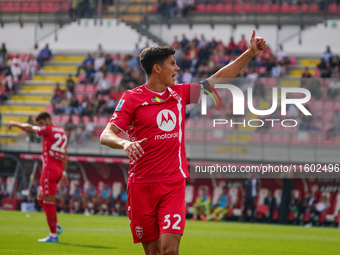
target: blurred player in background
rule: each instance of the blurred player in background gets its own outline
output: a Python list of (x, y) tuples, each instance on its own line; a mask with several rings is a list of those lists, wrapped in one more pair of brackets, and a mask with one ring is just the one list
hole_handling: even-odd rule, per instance
[(212, 212), (207, 218), (207, 220), (211, 220), (212, 219), (215, 221), (219, 221), (223, 219), (226, 216), (231, 205), (231, 198), (229, 194), (228, 195), (228, 190), (227, 186), (224, 186), (222, 190), (222, 194), (219, 197), (219, 199), (216, 207)]
[(193, 206), (194, 208), (193, 216), (191, 220), (197, 220), (197, 216), (199, 215), (201, 220), (206, 221), (207, 219), (206, 217), (210, 214), (211, 202), (211, 197), (206, 186), (202, 186), (200, 190), (197, 198)]
[(68, 181), (66, 170), (67, 160), (67, 137), (63, 129), (52, 124), (50, 113), (42, 112), (35, 119), (39, 126), (35, 126), (28, 123), (23, 123), (11, 121), (8, 124), (8, 128), (17, 127), (27, 132), (35, 133), (38, 135), (43, 137), (43, 148), (42, 150), (43, 166), (40, 182), (40, 188), (37, 199), (45, 213), (50, 230), (50, 234), (45, 238), (37, 240), (40, 242), (51, 242), (58, 243), (58, 234), (61, 234), (63, 230), (57, 222), (57, 215), (55, 203), (55, 200), (57, 192), (57, 185), (60, 180), (62, 185), (67, 185)]
[[(184, 139), (184, 120), (186, 105), (192, 103), (197, 103), (200, 97), (201, 88), (207, 83), (213, 86), (216, 80), (223, 78), (234, 78), (247, 63), (262, 52), (266, 47), (266, 42), (261, 38), (255, 38), (255, 32), (253, 29), (250, 45), (243, 54), (230, 64), (222, 68), (201, 84), (187, 84), (175, 85), (175, 77), (180, 69), (176, 63), (174, 56), (175, 50), (169, 46), (151, 47), (145, 48), (140, 55), (140, 62), (147, 76), (147, 82), (143, 85), (125, 92), (118, 104), (112, 117), (100, 137), (101, 144), (105, 145), (111, 148), (123, 149), (130, 160), (129, 176), (127, 189), (128, 199), (128, 211), (134, 242), (143, 244), (145, 254), (179, 254), (179, 246), (185, 223), (185, 179), (189, 177), (189, 173), (186, 158)], [(128, 133), (130, 137), (130, 141), (122, 139), (117, 136), (121, 131)]]

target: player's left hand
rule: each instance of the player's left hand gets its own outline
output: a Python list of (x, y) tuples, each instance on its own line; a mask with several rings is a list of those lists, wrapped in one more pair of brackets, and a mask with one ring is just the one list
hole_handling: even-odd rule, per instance
[(68, 180), (67, 174), (64, 174), (63, 172), (61, 179), (61, 184), (64, 186), (68, 185), (69, 181)]
[(250, 50), (252, 53), (254, 57), (258, 56), (263, 50), (267, 48), (266, 41), (261, 37), (255, 37), (255, 30), (253, 30), (248, 50)]

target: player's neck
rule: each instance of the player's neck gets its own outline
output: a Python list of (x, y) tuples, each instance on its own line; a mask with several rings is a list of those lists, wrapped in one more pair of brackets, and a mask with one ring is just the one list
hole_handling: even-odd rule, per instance
[(148, 79), (148, 80), (145, 84), (146, 88), (154, 92), (165, 92), (167, 86), (162, 84), (161, 82), (157, 81), (156, 81), (153, 79)]

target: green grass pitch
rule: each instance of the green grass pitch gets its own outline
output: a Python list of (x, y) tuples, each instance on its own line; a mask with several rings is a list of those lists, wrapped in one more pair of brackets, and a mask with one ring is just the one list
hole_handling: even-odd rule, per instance
[[(43, 243), (38, 243), (37, 239), (45, 237), (49, 233), (44, 213), (26, 213), (6, 211), (0, 211), (0, 255), (17, 254), (35, 254), (42, 255), (55, 254), (59, 255), (66, 254), (95, 254), (117, 254), (121, 255), (130, 254), (143, 254), (143, 250), (140, 244), (133, 244), (127, 217), (95, 216), (90, 216), (67, 214), (58, 214), (58, 221), (64, 227), (64, 232), (59, 238), (59, 244)], [(208, 254), (247, 255), (310, 255), (315, 254), (324, 255), (339, 254), (340, 248), (340, 229), (336, 228), (320, 227), (286, 226), (262, 224), (253, 224), (229, 222), (215, 222), (187, 221), (185, 231), (180, 248), (180, 254), (204, 255)]]

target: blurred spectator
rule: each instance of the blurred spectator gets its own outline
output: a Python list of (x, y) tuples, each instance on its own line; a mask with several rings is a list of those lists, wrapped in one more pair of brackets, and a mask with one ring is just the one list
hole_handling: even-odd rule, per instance
[(80, 66), (79, 65), (77, 71), (76, 76), (79, 76), (80, 72), (80, 70), (84, 70), (86, 71), (88, 67), (88, 63), (91, 63), (93, 66), (94, 62), (94, 58), (90, 55), (92, 54), (88, 53), (86, 58), (84, 60)]
[(200, 189), (198, 196), (193, 206), (194, 207), (194, 211), (193, 216), (191, 220), (197, 220), (197, 216), (199, 216), (201, 220), (206, 221), (207, 219), (206, 217), (210, 214), (211, 202), (211, 197), (206, 186), (202, 186)]
[[(300, 121), (299, 126), (299, 131), (319, 131), (319, 127), (318, 129), (314, 124), (314, 122), (313, 115), (306, 115), (301, 112), (299, 112), (299, 117)], [(307, 105), (305, 105), (305, 108), (310, 112), (311, 112), (309, 106)]]
[(95, 53), (96, 57), (101, 56), (99, 55), (104, 55), (105, 53), (101, 44), (98, 44), (98, 45), (97, 49)]
[(14, 84), (17, 84), (22, 77), (22, 72), (21, 67), (20, 67), (17, 59), (14, 59), (12, 62), (11, 68), (11, 72), (13, 79)]
[(260, 98), (264, 100), (265, 98), (265, 89), (263, 84), (260, 79), (257, 79), (255, 82), (253, 89), (253, 94), (255, 98)]
[(278, 61), (281, 61), (288, 56), (287, 52), (284, 50), (282, 44), (280, 44), (279, 49), (278, 51), (277, 49), (276, 56)]
[(126, 184), (125, 184), (121, 192), (118, 197), (119, 202), (119, 206), (118, 211), (119, 209), (119, 215), (125, 215), (123, 216), (127, 215), (127, 195), (126, 188), (127, 188)]
[(64, 91), (60, 88), (60, 84), (57, 82), (55, 85), (54, 91), (52, 97), (52, 102), (53, 104), (53, 100), (55, 104), (59, 102), (62, 97), (64, 93)]
[(5, 59), (7, 55), (8, 51), (7, 53), (7, 49), (5, 43), (2, 43), (0, 49), (0, 55)]
[(135, 45), (135, 48), (132, 52), (132, 56), (136, 59), (138, 60), (139, 58), (140, 52), (141, 54), (141, 48), (140, 50), (139, 46), (137, 42)]
[(318, 100), (320, 99), (322, 94), (321, 93), (320, 84), (320, 80), (316, 78), (304, 78), (306, 79), (302, 79), (301, 83), (301, 87), (305, 88), (310, 91), (312, 96), (316, 98)]
[(27, 76), (28, 74), (29, 79), (33, 79), (34, 76), (38, 67), (38, 63), (35, 56), (34, 55), (30, 55), (30, 57), (27, 63), (26, 72)]
[(340, 67), (340, 58), (337, 54), (336, 56), (334, 56), (331, 58), (330, 65), (332, 69), (337, 68), (335, 67)]
[(4, 101), (8, 99), (8, 98), (5, 85), (4, 86), (2, 79), (2, 75), (0, 78), (0, 105), (3, 104)]
[(108, 215), (110, 211), (111, 205), (111, 189), (108, 184), (109, 183), (104, 182), (102, 187), (101, 188), (99, 193), (98, 194), (98, 198), (101, 203), (99, 210), (100, 210), (100, 214), (103, 214)]
[(83, 118), (81, 118), (80, 117), (79, 122), (76, 126), (75, 131), (76, 142), (79, 146), (79, 144), (83, 145), (87, 145), (85, 144), (83, 144), (82, 139), (82, 135), (84, 134), (86, 127), (85, 123), (84, 122)]
[(182, 48), (185, 49), (189, 43), (189, 41), (184, 33), (182, 35), (182, 40), (180, 41), (181, 45)]
[(38, 63), (40, 64), (40, 68), (42, 69), (44, 65), (44, 62), (48, 61), (52, 59), (53, 55), (50, 49), (49, 50), (49, 46), (50, 45), (46, 44), (44, 49), (41, 50), (37, 59)]
[(328, 208), (330, 208), (330, 204), (327, 197), (326, 196), (322, 196), (321, 200), (315, 204), (312, 208), (310, 216), (311, 216), (311, 220), (315, 225), (316, 217), (323, 213), (325, 213)]
[(40, 187), (38, 179), (34, 179), (32, 184), (29, 190), (29, 192), (27, 198), (27, 202), (33, 202), (35, 207), (37, 211), (40, 211), (41, 209), (40, 205), (37, 200), (37, 195)]
[(84, 196), (83, 191), (78, 182), (75, 182), (75, 186), (74, 189), (70, 195), (69, 208), (71, 213), (80, 213), (83, 208), (86, 208), (86, 205), (82, 203), (83, 194)]
[(320, 70), (321, 78), (330, 78), (331, 76), (332, 71), (330, 65), (331, 64), (324, 59), (321, 59), (321, 61), (317, 66), (318, 69)]
[[(81, 134), (81, 141), (82, 145), (86, 146), (87, 145), (87, 141), (88, 137), (92, 136), (94, 134), (95, 128), (95, 124), (92, 118), (93, 117), (90, 117), (88, 122), (85, 124), (85, 128), (83, 132)], [(81, 121), (83, 122), (82, 118)]]
[(298, 117), (299, 115), (299, 111), (295, 104), (289, 104), (291, 105), (287, 105), (288, 109), (287, 114), (287, 116), (292, 118), (294, 119)]
[(325, 139), (328, 140), (335, 137), (336, 135), (340, 135), (340, 114), (339, 110), (335, 110), (334, 113), (334, 115), (332, 121), (333, 127), (328, 130), (327, 130)]
[(59, 209), (60, 213), (64, 213), (67, 209), (68, 210), (67, 204), (68, 204), (70, 198), (69, 189), (68, 185), (61, 185), (61, 182), (59, 186), (58, 184), (58, 189), (57, 198), (59, 201)]
[(327, 45), (326, 50), (322, 55), (322, 59), (326, 61), (328, 63), (329, 63), (333, 56), (333, 53), (332, 53), (329, 45), (328, 47)]
[(237, 54), (244, 52), (248, 47), (248, 43), (246, 39), (245, 40), (245, 36), (244, 34), (241, 36), (241, 40), (237, 43), (237, 47), (238, 51)]
[(75, 82), (72, 77), (72, 73), (71, 75), (70, 73), (65, 83), (67, 88), (68, 88), (68, 89), (73, 95), (75, 87)]
[(242, 89), (245, 93), (249, 87), (253, 88), (258, 77), (258, 73), (257, 73), (255, 68), (253, 67), (249, 67), (248, 72), (248, 74), (246, 76), (245, 82), (242, 86)]
[(241, 188), (242, 194), (244, 198), (244, 203), (242, 217), (245, 221), (249, 220), (249, 217), (247, 212), (249, 207), (250, 207), (251, 211), (251, 216), (250, 221), (254, 221), (255, 219), (255, 205), (258, 192), (260, 188), (260, 180), (258, 179), (252, 178), (248, 178), (243, 181)]
[(222, 190), (222, 194), (220, 196), (218, 200), (217, 206), (213, 209), (212, 213), (207, 216), (207, 220), (211, 220), (212, 219), (215, 221), (219, 221), (223, 219), (226, 215), (231, 205), (230, 201), (231, 201), (229, 193), (228, 195), (228, 190), (227, 186), (224, 186)]
[(5, 91), (8, 93), (12, 93), (15, 92), (15, 88), (12, 75), (11, 74), (10, 69), (4, 68), (1, 74), (0, 80), (1, 84), (5, 87)]
[(6, 184), (3, 180), (1, 176), (0, 177), (0, 207), (2, 204), (2, 199), (3, 197), (7, 197), (9, 195), (7, 189)]
[(88, 96), (86, 95), (84, 95), (82, 99), (82, 102), (80, 104), (80, 115), (83, 116), (92, 116), (93, 109), (92, 104)]
[(328, 85), (327, 95), (329, 99), (333, 99), (333, 100), (337, 98), (339, 94), (340, 90), (340, 78), (335, 79), (334, 77), (333, 79), (331, 79)]
[(186, 69), (183, 74), (182, 76), (181, 83), (188, 83), (192, 82), (193, 77), (192, 74), (189, 69)]
[(267, 221), (271, 222), (273, 220), (273, 216), (274, 212), (277, 208), (277, 203), (276, 199), (273, 195), (271, 191), (272, 190), (268, 190), (268, 192), (267, 196), (264, 200), (264, 204), (268, 209), (269, 215), (266, 214), (265, 216), (267, 219)]
[(271, 72), (271, 76), (277, 78), (283, 76), (284, 72), (284, 70), (278, 61), (277, 63), (276, 61), (276, 65), (272, 68)]
[(104, 65), (106, 66), (106, 71), (110, 72), (108, 73), (113, 73), (114, 68), (113, 67), (113, 60), (110, 54), (106, 54), (105, 59), (105, 61)]
[(312, 192), (310, 191), (309, 191), (302, 200), (299, 204), (298, 207), (298, 212), (297, 219), (301, 224), (303, 220), (302, 218), (301, 220), (301, 215), (303, 216), (305, 213), (310, 212), (311, 212), (312, 208), (313, 207), (315, 203), (315, 199)]
[(106, 102), (104, 98), (103, 99), (103, 95), (100, 94), (94, 99), (93, 104), (93, 109), (94, 115), (98, 114), (102, 114), (103, 113), (105, 108), (106, 108)]
[(106, 61), (105, 56), (103, 52), (98, 55), (97, 56), (95, 59), (94, 64), (94, 70), (97, 71), (101, 69), (104, 65), (105, 63), (105, 59)]
[(94, 185), (90, 180), (88, 183), (88, 186), (83, 193), (82, 202), (85, 208), (85, 214), (94, 214), (94, 210), (97, 209), (95, 205), (97, 205), (97, 201), (98, 193), (95, 186)]
[(32, 51), (32, 54), (35, 59), (38, 59), (40, 51), (37, 43), (36, 42)]
[(107, 71), (103, 72), (98, 81), (98, 90), (96, 94), (97, 97), (99, 95), (97, 94), (106, 95), (109, 93), (111, 87), (111, 83), (109, 78), (107, 76)]
[(88, 84), (93, 84), (95, 76), (96, 70), (95, 72), (94, 66), (91, 62), (87, 62), (85, 70), (85, 79), (84, 83), (87, 85)]
[(305, 68), (302, 74), (302, 78), (311, 78), (312, 76), (311, 72), (310, 72), (308, 67), (305, 67)]
[(73, 94), (71, 97), (71, 99), (69, 103), (69, 106), (65, 109), (65, 113), (68, 114), (72, 115), (73, 114), (80, 115), (81, 111), (81, 109), (79, 105), (79, 102), (76, 96), (76, 95)]
[[(296, 215), (298, 214), (299, 202), (297, 198), (295, 197), (294, 190), (292, 190), (291, 195), (291, 201), (289, 205), (289, 212), (293, 212), (295, 216)], [(298, 221), (297, 219), (295, 220), (294, 218), (295, 223), (299, 222)]]
[(75, 133), (76, 126), (73, 122), (72, 117), (72, 115), (70, 115), (68, 121), (65, 123), (64, 128), (66, 134), (68, 138), (68, 144), (73, 145), (75, 145), (76, 140)]
[(231, 36), (228, 44), (226, 48), (226, 53), (229, 54), (234, 53), (232, 54), (237, 54), (238, 51), (236, 50), (237, 48), (237, 46), (235, 42), (234, 43), (234, 38)]

